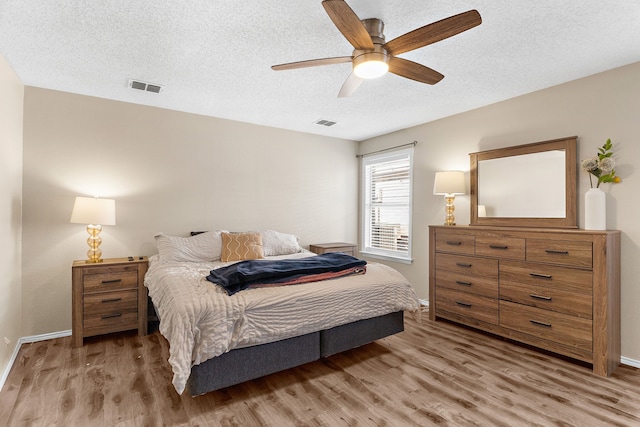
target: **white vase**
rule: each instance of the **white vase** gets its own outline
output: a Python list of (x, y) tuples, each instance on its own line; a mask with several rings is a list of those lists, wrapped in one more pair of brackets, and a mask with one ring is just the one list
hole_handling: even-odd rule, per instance
[(600, 188), (590, 188), (585, 194), (585, 230), (606, 230), (606, 195)]

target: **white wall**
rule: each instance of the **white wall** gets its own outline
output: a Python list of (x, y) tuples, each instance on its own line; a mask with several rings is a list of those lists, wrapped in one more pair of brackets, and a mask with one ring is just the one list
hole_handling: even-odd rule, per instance
[(357, 142), (312, 135), (42, 89), (27, 87), (25, 93), (24, 122), (23, 309), (24, 334), (30, 335), (71, 329), (71, 264), (73, 259), (86, 259), (86, 231), (83, 225), (69, 223), (74, 198), (79, 195), (112, 198), (116, 199), (117, 225), (104, 227), (102, 248), (104, 258), (157, 253), (152, 235), (158, 232), (185, 236), (189, 231), (224, 228), (237, 231), (271, 228), (300, 236), (302, 245), (330, 241), (357, 241)]
[[(578, 139), (578, 159), (595, 156), (608, 137), (612, 139), (618, 166), (615, 171), (623, 179), (621, 184), (605, 184), (601, 186), (607, 193), (607, 228), (622, 230), (622, 355), (631, 359), (640, 360), (640, 291), (640, 221), (638, 221), (640, 177), (635, 164), (640, 164), (640, 78), (640, 62), (620, 68), (471, 111), (376, 138), (362, 143), (359, 150), (364, 153), (417, 140), (414, 162), (415, 167), (413, 223), (415, 262), (411, 265), (388, 263), (404, 273), (416, 287), (421, 298), (428, 299), (428, 224), (443, 224), (444, 202), (441, 196), (433, 196), (432, 191), (435, 171), (444, 170), (470, 170), (468, 153), (577, 135)], [(584, 194), (589, 187), (587, 173), (580, 172), (578, 189), (579, 199), (579, 227), (584, 228)], [(457, 196), (456, 201), (456, 223), (469, 224), (469, 196)], [(537, 171), (531, 171), (534, 180)]]
[(22, 305), (21, 282), (22, 184), (23, 102), (24, 86), (1, 54), (0, 57), (0, 222), (0, 293), (2, 302), (0, 306), (0, 339), (7, 337), (10, 341), (10, 345), (0, 342), (0, 374), (5, 370), (17, 341), (22, 335), (21, 321)]

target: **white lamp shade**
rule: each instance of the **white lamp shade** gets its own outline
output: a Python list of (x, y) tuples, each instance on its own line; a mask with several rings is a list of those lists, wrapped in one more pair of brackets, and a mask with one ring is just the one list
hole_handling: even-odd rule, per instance
[(478, 217), (486, 217), (486, 206), (484, 205), (478, 205), (477, 207), (477, 211)]
[(462, 195), (466, 193), (466, 186), (464, 172), (460, 171), (445, 171), (443, 172), (436, 172), (434, 186), (433, 194), (438, 195), (445, 195), (449, 194), (456, 195)]
[(115, 200), (111, 199), (103, 199), (84, 197), (76, 197), (72, 213), (70, 222), (74, 223), (100, 225), (116, 225)]

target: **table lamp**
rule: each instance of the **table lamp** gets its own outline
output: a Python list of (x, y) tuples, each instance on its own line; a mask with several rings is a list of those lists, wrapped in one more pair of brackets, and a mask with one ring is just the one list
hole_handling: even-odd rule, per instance
[(97, 263), (102, 262), (102, 252), (99, 247), (102, 242), (100, 235), (102, 229), (102, 225), (116, 225), (115, 206), (115, 200), (84, 197), (76, 197), (70, 221), (72, 223), (87, 224), (87, 231), (89, 235), (87, 242), (90, 248), (87, 252), (88, 259), (85, 261), (88, 263)]
[(433, 191), (434, 195), (444, 195), (446, 204), (445, 209), (446, 214), (445, 219), (445, 226), (455, 226), (455, 218), (453, 213), (455, 209), (454, 204), (455, 195), (463, 195), (466, 191), (464, 172), (460, 171), (445, 171), (443, 172), (436, 172), (435, 176), (434, 189)]

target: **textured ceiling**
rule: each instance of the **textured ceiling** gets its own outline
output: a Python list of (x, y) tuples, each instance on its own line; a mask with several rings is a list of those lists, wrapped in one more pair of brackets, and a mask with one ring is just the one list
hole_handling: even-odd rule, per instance
[[(418, 0), (352, 0), (347, 2), (361, 19), (375, 17), (384, 21), (387, 42), (420, 26), (475, 8), (483, 18), (482, 25), (435, 44), (400, 55), (444, 73), (445, 78), (433, 87), (389, 74), (377, 80), (365, 81), (351, 98), (337, 98), (338, 91), (352, 69), (350, 63), (275, 72), (270, 65), (315, 58), (350, 55), (353, 49), (331, 22), (319, 0), (286, 1), (282, 0), (194, 0), (190, 1), (130, 0), (0, 0), (0, 51), (26, 85), (45, 88), (354, 140), (361, 140), (430, 121), (613, 68), (640, 61), (640, 2), (633, 0), (518, 0), (434, 1)], [(128, 89), (129, 78), (165, 85), (160, 95)], [(339, 122), (333, 127), (324, 127), (312, 123), (320, 118)]]

